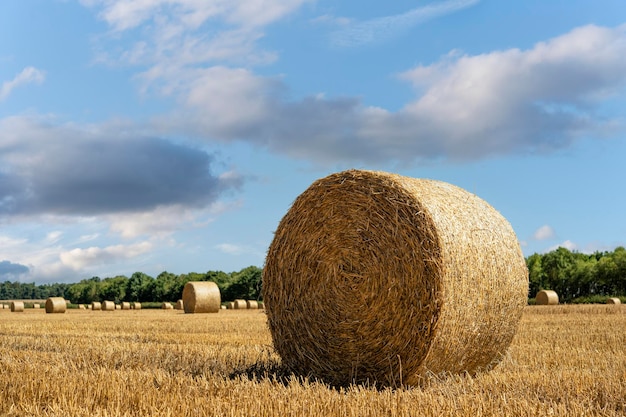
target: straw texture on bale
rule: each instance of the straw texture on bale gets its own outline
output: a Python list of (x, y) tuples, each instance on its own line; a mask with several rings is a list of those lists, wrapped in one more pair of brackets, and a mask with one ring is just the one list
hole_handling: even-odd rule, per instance
[(140, 302), (134, 302), (132, 306), (133, 306), (133, 309), (138, 310), (142, 309), (140, 308), (142, 307)]
[(502, 215), (480, 198), (458, 187), (439, 181), (410, 178), (383, 172), (351, 170), (334, 174), (315, 182), (297, 198), (278, 226), (267, 254), (263, 275), (263, 298), (274, 345), (286, 366), (298, 373), (315, 376), (332, 384), (374, 382), (382, 386), (415, 385), (427, 374), (472, 373), (494, 366), (501, 360), (515, 333), (527, 300), (528, 274), (524, 257), (513, 229)]
[(251, 309), (258, 309), (258, 302), (255, 300), (246, 300), (246, 308)]
[(103, 301), (101, 304), (101, 310), (104, 311), (115, 311), (116, 306), (114, 301), (110, 301), (106, 300), (108, 301)]
[(45, 305), (45, 309), (46, 313), (65, 313), (67, 306), (66, 300), (62, 297), (51, 297), (46, 300)]
[(536, 305), (559, 305), (559, 299), (558, 295), (555, 291), (549, 290), (540, 290), (536, 295)]
[(247, 309), (247, 305), (246, 300), (241, 299), (237, 299), (233, 301), (233, 308), (236, 309)]
[(121, 309), (124, 310), (129, 310), (131, 309), (131, 305), (130, 302), (122, 302), (121, 305)]
[(21, 301), (12, 301), (10, 304), (10, 308), (11, 312), (23, 312), (24, 310), (24, 303)]
[(216, 313), (220, 311), (221, 297), (220, 290), (216, 283), (209, 281), (191, 281), (186, 283), (183, 289), (183, 305), (185, 313)]
[(91, 307), (92, 310), (97, 311), (102, 309), (102, 304), (99, 302), (94, 302), (96, 301), (92, 302)]
[(615, 297), (610, 297), (612, 298), (608, 298), (606, 302), (608, 304), (613, 304), (618, 305), (616, 304), (621, 304), (621, 300), (619, 298)]
[(179, 299), (174, 306), (174, 309), (179, 310), (183, 310), (183, 300), (181, 299)]

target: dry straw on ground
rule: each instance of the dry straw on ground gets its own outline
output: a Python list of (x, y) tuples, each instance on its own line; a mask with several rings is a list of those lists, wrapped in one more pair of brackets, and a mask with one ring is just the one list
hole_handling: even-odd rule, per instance
[(92, 302), (91, 307), (92, 310), (97, 311), (102, 309), (102, 304), (99, 302), (94, 302), (96, 301)]
[(21, 301), (12, 301), (10, 304), (10, 308), (11, 312), (23, 312), (24, 310), (24, 303)]
[(233, 308), (236, 309), (247, 309), (247, 305), (246, 300), (241, 299), (237, 299), (233, 301)]
[(558, 295), (555, 291), (549, 290), (540, 290), (536, 295), (535, 301), (537, 305), (559, 305), (559, 299)]
[(115, 302), (106, 300), (101, 303), (101, 310), (104, 311), (115, 311)]
[(472, 373), (491, 367), (500, 361), (514, 336), (527, 299), (528, 279), (526, 264), (514, 231), (504, 217), (482, 199), (460, 188), (443, 182), (412, 178), (381, 172), (351, 170), (331, 175), (315, 182), (297, 198), (279, 225), (267, 255), (263, 278), (264, 302), (275, 347), (286, 365), (298, 373), (315, 376), (333, 384), (361, 382), (392, 386), (418, 384), (425, 374)]
[(608, 304), (613, 304), (618, 305), (616, 304), (621, 304), (621, 300), (619, 298), (615, 297), (610, 297), (612, 298), (608, 298), (606, 302)]
[(185, 313), (216, 313), (220, 311), (221, 297), (219, 289), (216, 283), (208, 281), (192, 281), (186, 283), (183, 290), (183, 305)]
[(46, 300), (45, 305), (45, 309), (46, 313), (65, 313), (67, 308), (67, 304), (66, 300), (62, 297), (51, 297)]

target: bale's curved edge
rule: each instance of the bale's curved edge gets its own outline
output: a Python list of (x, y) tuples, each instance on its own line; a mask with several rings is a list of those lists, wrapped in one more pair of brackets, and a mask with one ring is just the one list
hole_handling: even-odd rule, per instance
[(621, 300), (619, 298), (615, 297), (611, 297), (607, 299), (606, 304), (612, 304), (617, 305), (621, 304)]
[(116, 307), (115, 302), (113, 301), (106, 300), (102, 302), (101, 303), (101, 311), (115, 311)]
[(499, 361), (513, 338), (527, 298), (528, 278), (525, 260), (510, 224), (495, 209), (471, 193), (443, 182), (410, 178), (381, 172), (351, 170), (331, 175), (315, 182), (297, 198), (278, 226), (268, 252), (263, 275), (263, 298), (275, 347), (287, 366), (297, 372), (312, 375), (334, 384), (370, 381), (383, 385), (416, 384), (427, 373), (475, 372), (489, 367)]
[(12, 301), (10, 304), (10, 308), (11, 312), (23, 312), (24, 310), (24, 302), (20, 301)]
[(65, 313), (67, 308), (67, 304), (66, 300), (62, 297), (48, 297), (45, 303), (45, 309), (46, 313)]
[(195, 313), (215, 313), (219, 312), (221, 303), (221, 296), (219, 288), (215, 282), (209, 281), (191, 281), (186, 283), (183, 289), (182, 300), (182, 306), (186, 314)]

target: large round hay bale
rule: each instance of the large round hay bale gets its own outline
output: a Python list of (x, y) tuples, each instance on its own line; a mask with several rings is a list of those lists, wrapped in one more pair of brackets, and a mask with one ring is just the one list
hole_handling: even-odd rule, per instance
[(97, 311), (102, 309), (102, 304), (99, 302), (94, 302), (96, 301), (92, 302), (91, 307), (92, 310)]
[(241, 299), (237, 299), (233, 301), (233, 308), (236, 309), (247, 309), (247, 305), (246, 300)]
[(258, 309), (258, 302), (255, 300), (246, 300), (246, 308), (249, 309)]
[(536, 295), (536, 305), (559, 305), (559, 299), (558, 295), (555, 291), (549, 290), (540, 290)]
[(140, 302), (134, 302), (132, 306), (134, 310), (141, 310), (142, 307)]
[(190, 281), (185, 284), (182, 296), (183, 297), (182, 301), (185, 313), (216, 313), (220, 311), (221, 297), (220, 291), (216, 283), (209, 281)]
[(274, 345), (286, 366), (298, 373), (315, 376), (332, 384), (367, 382), (390, 386), (418, 384), (426, 374), (471, 373), (490, 368), (500, 361), (516, 332), (527, 299), (528, 274), (524, 257), (513, 229), (502, 215), (480, 198), (458, 187), (439, 181), (410, 178), (382, 172), (352, 170), (334, 174), (315, 182), (297, 198), (278, 226), (267, 254), (263, 277), (263, 298)]
[(101, 303), (101, 310), (104, 311), (115, 311), (116, 307), (115, 303), (114, 301), (110, 301), (106, 300)]
[(606, 304), (610, 304), (617, 305), (621, 304), (621, 300), (619, 298), (615, 297), (611, 297), (607, 299)]
[(20, 301), (12, 301), (10, 304), (10, 308), (11, 312), (23, 312), (24, 310), (24, 302)]
[(45, 309), (46, 313), (65, 313), (67, 306), (66, 300), (62, 297), (49, 297), (45, 303)]

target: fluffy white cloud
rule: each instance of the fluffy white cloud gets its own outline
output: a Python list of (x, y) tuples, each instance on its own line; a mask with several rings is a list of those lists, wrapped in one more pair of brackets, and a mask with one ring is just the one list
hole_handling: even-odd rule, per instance
[(77, 271), (88, 267), (92, 267), (100, 265), (111, 264), (121, 260), (128, 260), (149, 252), (152, 248), (152, 244), (146, 241), (130, 245), (124, 245), (120, 244), (102, 248), (100, 247), (78, 248), (63, 252), (59, 256), (63, 265)]
[(552, 227), (548, 225), (543, 225), (535, 231), (533, 235), (533, 239), (538, 240), (544, 240), (551, 239), (555, 237), (555, 233)]
[(575, 251), (578, 250), (578, 245), (573, 242), (569, 240), (565, 240), (565, 241), (551, 247), (545, 250), (546, 253), (557, 249), (561, 247), (565, 248), (571, 251)]
[(36, 68), (30, 66), (25, 68), (11, 80), (3, 82), (0, 88), (0, 101), (5, 100), (11, 93), (14, 89), (20, 86), (32, 83), (39, 84), (43, 83), (45, 79), (45, 72)]

